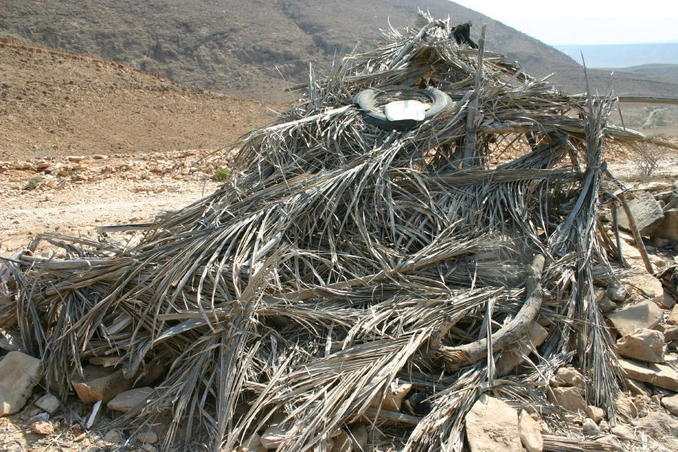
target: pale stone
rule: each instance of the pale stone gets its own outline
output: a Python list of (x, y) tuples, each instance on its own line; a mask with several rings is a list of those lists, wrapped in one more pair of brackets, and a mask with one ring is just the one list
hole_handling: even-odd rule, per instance
[(644, 265), (641, 260), (637, 263), (638, 269), (621, 280), (626, 284), (636, 289), (640, 292), (642, 296), (652, 299), (663, 295), (664, 290), (660, 281), (655, 277), (644, 270)]
[(647, 362), (652, 362), (657, 363), (664, 362), (664, 345), (665, 341), (664, 336), (661, 332), (654, 330), (644, 329), (638, 329), (629, 334), (624, 336), (617, 341), (617, 351), (621, 356)]
[(668, 365), (656, 363), (642, 363), (624, 359), (620, 359), (620, 364), (625, 376), (666, 389), (673, 391), (678, 391), (678, 372)]
[[(627, 200), (627, 204), (637, 227), (641, 234), (647, 235), (652, 231), (653, 227), (659, 224), (664, 217), (664, 213), (661, 207), (652, 194), (648, 192), (635, 193), (635, 198)], [(621, 209), (621, 213), (619, 216), (619, 225), (622, 229), (630, 230), (630, 223), (628, 218), (624, 209)]]
[(519, 417), (520, 439), (525, 449), (529, 452), (541, 452), (543, 449), (543, 439), (539, 425), (527, 412), (523, 410)]
[(39, 398), (34, 404), (38, 407), (50, 414), (52, 414), (58, 410), (60, 406), (59, 399), (53, 395), (48, 393)]
[(572, 367), (560, 367), (556, 372), (552, 381), (552, 385), (561, 386), (572, 386), (583, 387), (584, 379), (581, 373), (576, 369)]
[(678, 340), (678, 326), (674, 325), (662, 325), (663, 329), (664, 337), (666, 342), (670, 342), (676, 340)]
[(18, 351), (11, 351), (0, 362), (0, 416), (3, 416), (16, 413), (23, 408), (40, 378), (41, 368), (41, 361), (38, 359)]
[(615, 302), (623, 302), (629, 295), (627, 291), (622, 284), (616, 283), (612, 283), (607, 289), (606, 294), (609, 299)]
[(113, 370), (97, 366), (88, 366), (83, 369), (84, 374), (84, 378), (73, 382), (73, 387), (79, 399), (85, 403), (92, 403), (99, 401), (107, 402), (114, 398), (119, 393), (129, 390), (132, 384), (131, 380), (124, 377), (121, 370)]
[(588, 406), (581, 393), (579, 388), (575, 387), (556, 387), (551, 390), (552, 397), (554, 403), (564, 408), (569, 411), (576, 412), (586, 412), (587, 406)]
[(108, 431), (104, 437), (104, 441), (115, 444), (121, 443), (124, 441), (124, 437), (120, 431), (115, 429), (113, 430)]
[(483, 394), (476, 402), (467, 414), (465, 419), (466, 433), (471, 452), (499, 452), (504, 451), (509, 452), (521, 450), (522, 446), (520, 436), (518, 417), (517, 411), (501, 400)]
[(615, 407), (618, 414), (623, 418), (632, 419), (638, 416), (638, 411), (636, 406), (632, 398), (628, 396), (624, 395), (620, 395), (615, 401)]
[(586, 415), (590, 418), (595, 422), (598, 423), (602, 421), (605, 415), (605, 411), (602, 408), (591, 405), (589, 405), (586, 410)]
[(381, 409), (389, 411), (400, 412), (403, 400), (411, 390), (412, 385), (408, 383), (404, 384), (400, 384), (393, 382), (383, 397), (377, 396), (370, 404), (371, 407), (379, 407), (381, 404)]
[(663, 407), (667, 409), (672, 415), (678, 416), (678, 394), (670, 396), (666, 396), (661, 399), (661, 403)]
[(158, 441), (158, 437), (156, 433), (152, 429), (148, 428), (137, 433), (136, 438), (139, 442), (144, 443), (153, 444)]
[(611, 428), (610, 431), (611, 433), (620, 438), (626, 440), (634, 440), (635, 436), (633, 430), (629, 427), (625, 425), (618, 425)]
[(589, 436), (593, 436), (601, 434), (601, 431), (599, 427), (593, 419), (587, 418), (583, 420), (582, 428), (583, 434)]
[(55, 431), (54, 427), (52, 423), (48, 421), (38, 421), (31, 424), (31, 431), (37, 434), (45, 436), (52, 435)]
[(607, 314), (607, 316), (621, 336), (625, 336), (630, 334), (635, 330), (641, 328), (651, 329), (658, 325), (662, 318), (662, 311), (656, 304), (651, 301), (647, 300), (631, 305), (627, 305), (613, 312)]
[(119, 393), (107, 403), (107, 407), (112, 410), (123, 412), (127, 412), (133, 408), (144, 405), (150, 402), (149, 396), (153, 393), (153, 388), (147, 387), (142, 387)]
[(665, 437), (678, 437), (678, 421), (676, 418), (661, 411), (652, 411), (645, 416), (633, 421), (633, 425), (639, 428), (655, 439), (661, 439)]
[(674, 307), (668, 317), (667, 322), (670, 324), (678, 326), (678, 306), (674, 306)]
[(675, 306), (676, 302), (672, 296), (668, 292), (664, 292), (661, 296), (655, 297), (653, 300), (660, 308), (665, 309), (671, 309)]
[(653, 229), (652, 236), (667, 239), (674, 242), (678, 240), (678, 209), (671, 209), (664, 211), (664, 217)]

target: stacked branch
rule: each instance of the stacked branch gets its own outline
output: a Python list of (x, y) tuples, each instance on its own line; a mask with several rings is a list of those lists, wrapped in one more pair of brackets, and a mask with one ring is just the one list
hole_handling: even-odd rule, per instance
[[(641, 134), (607, 125), (611, 99), (564, 95), (546, 82), (531, 77), (499, 55), (455, 41), (450, 23), (425, 16), (423, 28), (390, 32), (377, 50), (350, 55), (325, 79), (312, 78), (304, 98), (274, 125), (253, 131), (243, 139), (232, 180), (211, 195), (155, 222), (135, 246), (124, 246), (109, 238), (91, 241), (50, 234), (39, 237), (64, 250), (64, 260), (41, 260), (28, 251), (8, 261), (18, 286), (15, 301), (0, 312), (1, 326), (18, 328), (30, 353), (43, 359), (47, 381), (66, 397), (88, 361), (102, 357), (115, 358), (125, 377), (133, 379), (158, 362), (163, 369), (150, 403), (129, 412), (121, 421), (147, 422), (169, 413), (173, 420), (163, 447), (188, 447), (195, 442), (207, 442), (211, 450), (233, 450), (275, 423), (280, 432), (279, 451), (299, 451), (322, 446), (341, 429), (361, 420), (389, 420), (399, 426), (388, 431), (408, 450), (462, 450), (464, 415), (483, 391), (504, 391), (518, 402), (548, 405), (543, 389), (559, 365), (574, 360), (591, 381), (588, 396), (590, 401), (609, 406), (619, 388), (616, 358), (593, 294), (593, 279), (614, 275), (607, 258), (614, 244), (601, 240), (595, 227), (605, 166), (601, 153), (607, 141), (631, 146), (645, 139)], [(408, 132), (388, 131), (369, 124), (351, 99), (366, 87), (387, 93), (432, 86), (451, 96), (453, 106)], [(528, 365), (499, 376), (495, 365), (537, 323), (548, 326), (548, 337)], [(410, 383), (430, 402), (430, 409), (417, 413), (399, 413), (379, 405), (395, 381)]]

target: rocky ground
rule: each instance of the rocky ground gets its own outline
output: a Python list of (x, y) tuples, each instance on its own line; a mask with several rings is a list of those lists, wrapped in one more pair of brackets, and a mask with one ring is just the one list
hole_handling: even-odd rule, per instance
[[(662, 154), (651, 178), (647, 178), (636, 161), (614, 153), (610, 170), (632, 188), (628, 196), (630, 208), (636, 212), (654, 274), (648, 273), (630, 232), (621, 230), (623, 253), (630, 266), (621, 277), (621, 285), (601, 283), (597, 298), (612, 328), (629, 386), (616, 403), (618, 419), (609, 419), (606, 408), (588, 405), (582, 395), (588, 379), (572, 367), (560, 368), (548, 389), (550, 400), (566, 409), (565, 421), (578, 434), (572, 441), (588, 450), (678, 450), (678, 309), (674, 293), (664, 289), (658, 276), (664, 275), (666, 287), (675, 287), (678, 241), (676, 234), (678, 205), (678, 154)], [(96, 226), (147, 222), (163, 211), (179, 209), (215, 189), (220, 182), (211, 180), (218, 169), (230, 166), (229, 154), (207, 150), (189, 150), (157, 154), (68, 156), (22, 161), (0, 162), (0, 191), (4, 194), (0, 211), (0, 255), (9, 256), (25, 247), (39, 232), (54, 232), (97, 239)], [(95, 362), (67, 400), (59, 400), (38, 381), (39, 361), (20, 353), (20, 342), (11, 331), (2, 331), (0, 346), (6, 354), (0, 363), (0, 395), (4, 396), (3, 413), (12, 415), (0, 418), (0, 450), (94, 450), (156, 451), (167, 426), (158, 423), (138, 431), (113, 424), (122, 412), (144, 401), (155, 381), (151, 370), (145, 382), (131, 389), (131, 384), (122, 382), (114, 362)], [(466, 418), (469, 450), (581, 450), (563, 448), (561, 432), (553, 431), (541, 420), (539, 408), (521, 412), (488, 394), (479, 400)], [(382, 443), (378, 433), (368, 434), (365, 424), (356, 424), (333, 439), (331, 451), (358, 450), (363, 446), (388, 451), (390, 446)], [(393, 411), (406, 415), (412, 411), (407, 386), (395, 388), (388, 401)], [(242, 450), (273, 450), (277, 444), (274, 424)], [(605, 229), (610, 230), (611, 217), (608, 211), (602, 218)], [(122, 240), (132, 240), (138, 232), (118, 233)], [(39, 256), (51, 257), (51, 249), (38, 249)], [(530, 336), (534, 346), (539, 346), (538, 334)]]

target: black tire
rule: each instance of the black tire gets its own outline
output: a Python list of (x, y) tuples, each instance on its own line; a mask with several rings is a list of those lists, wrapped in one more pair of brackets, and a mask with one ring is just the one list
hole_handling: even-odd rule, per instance
[(385, 114), (380, 111), (377, 106), (377, 100), (378, 92), (372, 89), (367, 89), (360, 92), (354, 97), (354, 102), (363, 111), (364, 115), (365, 121), (369, 123), (385, 130), (393, 130), (404, 131), (411, 130), (422, 122), (431, 119), (452, 105), (452, 101), (447, 94), (435, 88), (430, 87), (422, 90), (417, 90), (418, 94), (422, 94), (430, 99), (432, 105), (426, 112), (423, 121), (411, 120), (391, 121), (387, 119)]

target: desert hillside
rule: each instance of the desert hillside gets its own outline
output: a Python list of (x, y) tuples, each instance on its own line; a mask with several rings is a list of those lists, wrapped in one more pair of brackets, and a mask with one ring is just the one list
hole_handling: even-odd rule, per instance
[(11, 39), (0, 39), (0, 128), (3, 140), (0, 146), (0, 161), (21, 158), (72, 155), (144, 152), (223, 147), (253, 128), (271, 120), (265, 105), (255, 101), (238, 99), (181, 86), (162, 77), (97, 58), (31, 45)]
[[(585, 83), (581, 66), (563, 53), (497, 21), (447, 0), (347, 0), (339, 2), (328, 0), (260, 0), (248, 2), (245, 9), (242, 0), (155, 0), (140, 2), (128, 0), (5, 0), (0, 11), (0, 31), (43, 45), (98, 56), (162, 75), (180, 83), (238, 96), (250, 97), (265, 101), (292, 99), (282, 88), (306, 79), (310, 62), (317, 68), (327, 68), (335, 58), (356, 47), (366, 49), (373, 46), (389, 23), (396, 28), (415, 24), (418, 8), (430, 10), (437, 17), (450, 17), (454, 23), (473, 22), (476, 35), (482, 24), (487, 24), (487, 47), (520, 62), (530, 72), (540, 76), (556, 73), (553, 80), (567, 91), (584, 91)], [(678, 84), (650, 79), (644, 76), (617, 74), (613, 85), (619, 94), (678, 95)], [(609, 72), (591, 70), (590, 75), (594, 88), (605, 91), (609, 84)]]

